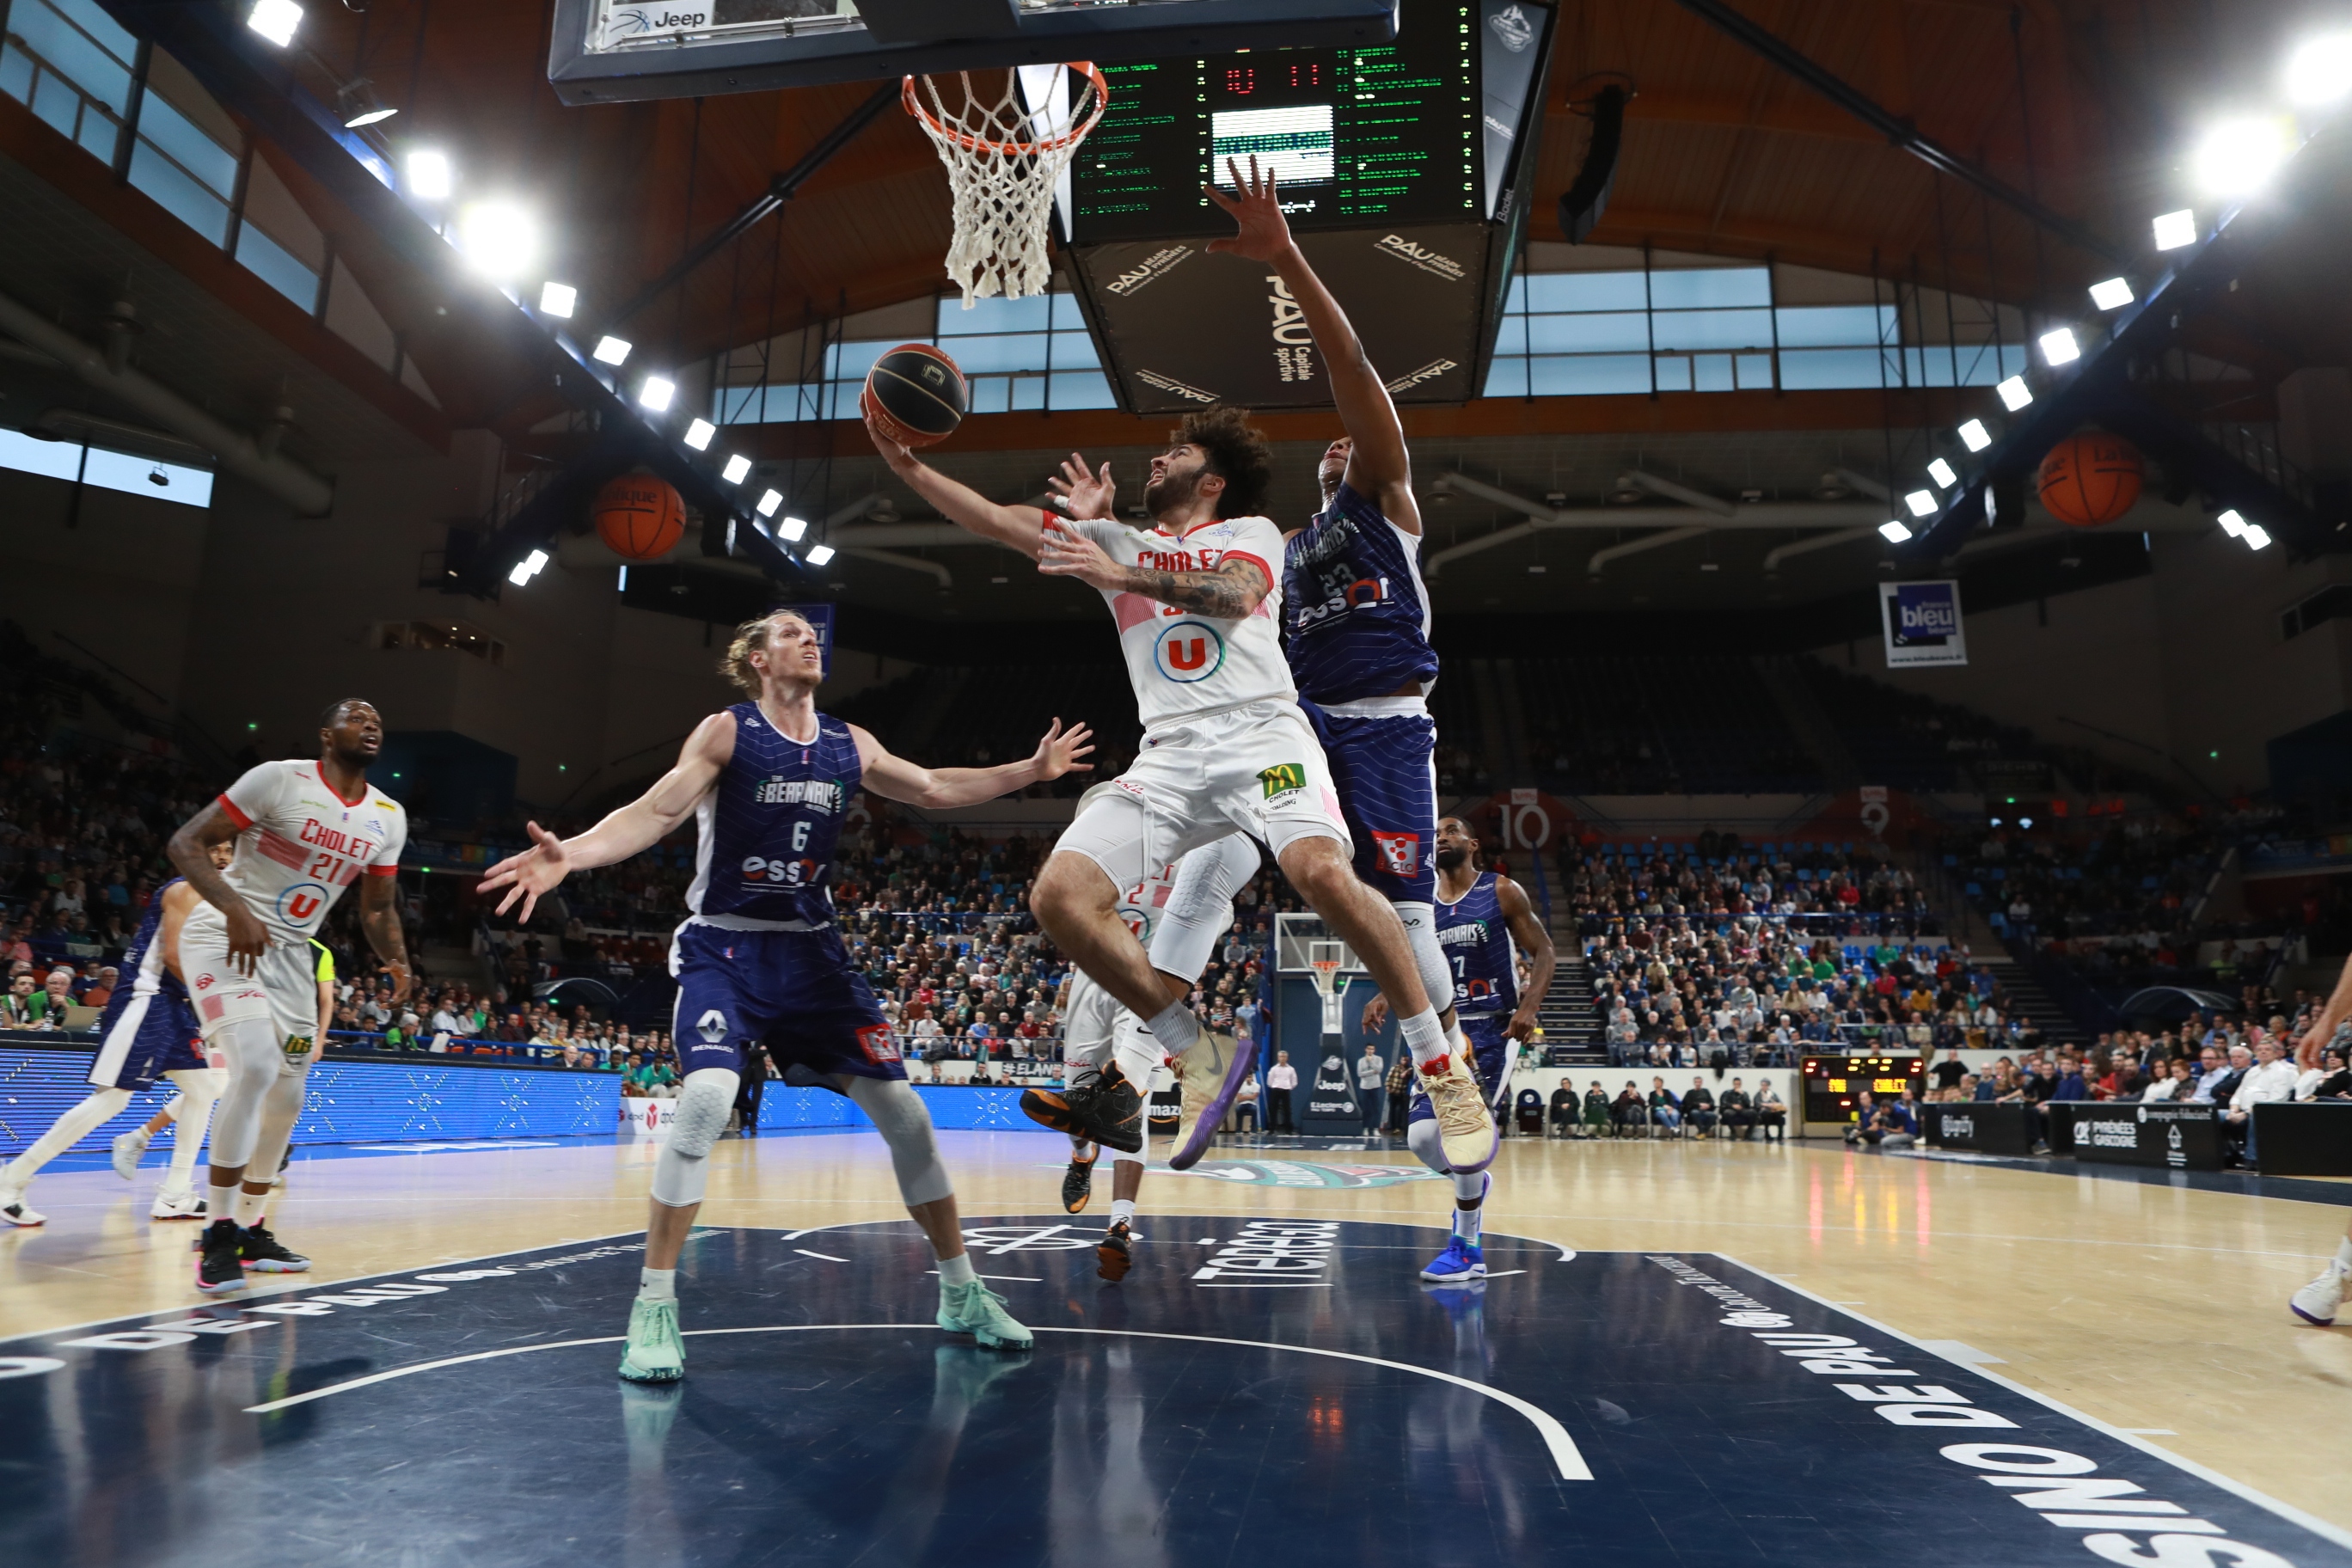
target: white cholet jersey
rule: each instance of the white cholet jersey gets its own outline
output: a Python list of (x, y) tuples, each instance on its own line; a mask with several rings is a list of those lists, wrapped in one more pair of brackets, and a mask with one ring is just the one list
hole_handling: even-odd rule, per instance
[(373, 785), (363, 785), (358, 797), (344, 800), (325, 779), (315, 761), (264, 762), (238, 778), (219, 799), (239, 832), (233, 861), (223, 876), (278, 942), (301, 943), (316, 933), (343, 890), (363, 875), (394, 876), (406, 834), (404, 815), (398, 804)]
[(1269, 591), (1254, 611), (1237, 619), (1215, 617), (1163, 604), (1141, 595), (1120, 591), (1103, 592), (1116, 620), (1142, 722), (1147, 732), (1208, 712), (1270, 700), (1296, 703), (1297, 691), (1279, 642), (1281, 531), (1264, 516), (1213, 521), (1178, 537), (1158, 529), (1139, 530), (1111, 521), (1048, 520), (1094, 541), (1118, 564), (1148, 571), (1213, 572), (1229, 556), (1250, 560), (1265, 573)]

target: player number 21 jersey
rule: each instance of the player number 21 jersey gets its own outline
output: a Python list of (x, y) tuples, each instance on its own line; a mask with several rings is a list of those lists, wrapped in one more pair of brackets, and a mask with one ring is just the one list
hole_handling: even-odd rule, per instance
[(370, 784), (353, 800), (339, 796), (314, 760), (264, 762), (243, 774), (219, 799), (239, 832), (234, 858), (224, 878), (278, 940), (302, 943), (317, 931), (343, 891), (362, 875), (395, 876), (405, 836), (405, 817), (398, 803)]
[(1272, 521), (1260, 516), (1219, 520), (1178, 536), (1157, 530), (1138, 530), (1109, 521), (1048, 520), (1094, 541), (1118, 564), (1148, 571), (1214, 572), (1229, 556), (1250, 560), (1263, 572), (1269, 585), (1265, 597), (1250, 615), (1235, 619), (1208, 616), (1126, 591), (1104, 591), (1118, 626), (1143, 725), (1147, 731), (1205, 712), (1271, 699), (1294, 703), (1297, 695), (1279, 642), (1281, 534)]

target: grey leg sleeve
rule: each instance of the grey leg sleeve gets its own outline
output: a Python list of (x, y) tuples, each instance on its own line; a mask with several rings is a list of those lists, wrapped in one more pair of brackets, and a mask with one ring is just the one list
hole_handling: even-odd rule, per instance
[(852, 1077), (847, 1079), (849, 1098), (871, 1119), (889, 1148), (896, 1175), (905, 1202), (911, 1207), (952, 1195), (952, 1185), (938, 1154), (935, 1134), (929, 1112), (911, 1086), (903, 1080)]
[(228, 1084), (216, 1104), (211, 1137), (210, 1164), (222, 1169), (238, 1169), (249, 1163), (259, 1137), (265, 1100), (279, 1079), (282, 1056), (276, 1029), (267, 1018), (252, 1018), (231, 1023), (210, 1043), (220, 1047), (228, 1061)]
[(707, 1160), (732, 1110), (740, 1085), (740, 1075), (727, 1068), (705, 1068), (688, 1073), (677, 1097), (677, 1110), (671, 1137), (659, 1152), (650, 1194), (655, 1201), (670, 1207), (688, 1207), (702, 1202), (707, 1180)]

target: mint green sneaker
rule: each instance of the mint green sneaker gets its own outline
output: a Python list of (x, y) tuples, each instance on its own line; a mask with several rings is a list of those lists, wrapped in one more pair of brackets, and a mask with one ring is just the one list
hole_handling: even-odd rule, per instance
[(682, 1379), (684, 1357), (675, 1300), (656, 1300), (640, 1298), (633, 1303), (625, 1352), (617, 1372), (621, 1378), (635, 1383), (660, 1384), (674, 1383)]
[(966, 1285), (941, 1284), (941, 1305), (936, 1321), (946, 1331), (970, 1333), (981, 1347), (992, 1350), (1026, 1351), (1034, 1347), (1034, 1334), (1004, 1310), (1004, 1298), (988, 1289), (984, 1282), (976, 1279)]

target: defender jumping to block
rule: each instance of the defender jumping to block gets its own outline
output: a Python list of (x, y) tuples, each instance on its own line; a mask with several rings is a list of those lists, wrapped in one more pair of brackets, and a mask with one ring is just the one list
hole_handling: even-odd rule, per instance
[(904, 1202), (930, 1241), (941, 1283), (938, 1325), (990, 1349), (1029, 1350), (1034, 1338), (975, 1274), (965, 1250), (955, 1198), (926, 1110), (909, 1085), (891, 1027), (834, 927), (830, 879), (843, 815), (861, 786), (889, 799), (937, 809), (975, 804), (1089, 766), (1090, 731), (1054, 722), (1029, 760), (990, 769), (927, 769), (892, 755), (866, 731), (818, 712), (813, 700), (824, 671), (819, 637), (805, 617), (782, 609), (740, 626), (722, 668), (749, 698), (702, 721), (674, 765), (646, 794), (583, 834), (563, 840), (531, 824), (532, 849), (494, 866), (481, 888), (509, 889), (500, 910), (522, 900), (521, 920), (573, 869), (611, 865), (650, 847), (691, 816), (698, 826), (697, 872), (671, 951), (670, 972), (680, 983), (673, 1027), (686, 1071), (674, 1132), (659, 1154), (652, 1185), (646, 1262), (618, 1374), (634, 1382), (675, 1382), (684, 1372), (675, 1291), (677, 1261), (705, 1194), (708, 1158), (732, 1109), (742, 1073), (763, 1071), (762, 1049), (792, 1082), (838, 1089), (870, 1116), (888, 1146)]

